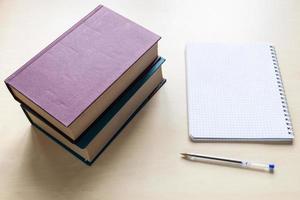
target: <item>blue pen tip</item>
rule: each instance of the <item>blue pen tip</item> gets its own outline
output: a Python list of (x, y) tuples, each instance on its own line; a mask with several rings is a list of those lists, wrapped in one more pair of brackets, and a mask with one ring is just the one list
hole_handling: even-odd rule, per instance
[(269, 164), (269, 170), (270, 172), (274, 172), (275, 166), (274, 164)]

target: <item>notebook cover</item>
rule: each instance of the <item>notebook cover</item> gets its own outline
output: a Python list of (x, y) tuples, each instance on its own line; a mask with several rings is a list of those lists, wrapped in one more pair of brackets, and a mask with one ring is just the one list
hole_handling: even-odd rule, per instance
[(97, 118), (75, 141), (71, 139), (65, 134), (60, 130), (49, 122), (26, 105), (22, 104), (21, 107), (23, 107), (27, 110), (34, 114), (48, 125), (59, 133), (65, 138), (72, 143), (76, 145), (81, 148), (85, 148), (101, 130), (127, 102), (143, 85), (161, 66), (165, 62), (165, 58), (160, 57), (155, 60), (153, 64), (146, 69), (124, 92)]
[[(49, 134), (40, 127), (33, 122), (32, 122), (30, 118), (26, 112), (25, 109), (27, 109), (27, 107), (22, 105), (21, 106), (25, 114), (29, 120), (34, 126), (51, 139), (58, 144), (64, 148), (79, 159), (86, 164), (90, 166), (91, 165), (95, 162), (95, 161), (105, 150), (113, 141), (121, 132), (126, 126), (134, 117), (145, 105), (151, 98), (163, 85), (166, 81), (166, 79), (163, 79), (161, 82), (153, 91), (144, 101), (136, 110), (128, 119), (124, 124), (115, 134), (106, 144), (102, 149), (92, 161), (88, 161), (86, 160), (74, 151)], [(27, 110), (30, 112), (33, 112), (31, 111)], [(32, 113), (35, 114), (36, 116), (36, 113)]]
[(5, 80), (6, 84), (12, 86), (67, 127), (108, 88), (124, 73), (149, 49), (161, 38), (159, 36), (105, 7), (100, 5), (58, 38)]

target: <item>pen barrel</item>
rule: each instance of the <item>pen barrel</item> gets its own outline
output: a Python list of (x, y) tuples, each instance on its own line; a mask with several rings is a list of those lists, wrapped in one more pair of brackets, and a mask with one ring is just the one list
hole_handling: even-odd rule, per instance
[(275, 168), (275, 164), (270, 163), (268, 164), (256, 163), (247, 161), (243, 161), (234, 159), (219, 157), (215, 157), (204, 155), (196, 154), (182, 153), (180, 154), (184, 157), (183, 158), (194, 161), (198, 161), (207, 163), (211, 163), (225, 165), (237, 166), (240, 167), (247, 168), (251, 169), (268, 171), (272, 173), (273, 173)]
[(268, 164), (256, 163), (246, 161), (242, 161), (242, 167), (256, 169), (261, 170), (265, 170), (269, 171), (270, 169)]

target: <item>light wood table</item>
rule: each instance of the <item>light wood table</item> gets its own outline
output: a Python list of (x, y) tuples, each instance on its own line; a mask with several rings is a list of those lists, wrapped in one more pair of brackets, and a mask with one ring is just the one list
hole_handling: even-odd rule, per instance
[[(0, 89), (0, 199), (124, 199), (242, 199), (300, 199), (300, 148), (298, 131), (300, 127), (300, 96), (299, 92), (300, 78), (299, 56), (300, 50), (300, 1), (264, 1), (260, 0), (246, 1), (184, 1), (158, 0), (144, 1), (134, 0), (120, 1), (106, 0), (103, 4), (157, 33), (162, 36), (159, 46), (159, 53), (167, 59), (163, 67), (164, 76), (168, 79), (167, 84), (160, 90), (94, 164), (92, 167), (88, 167), (31, 127), (19, 106), (13, 99), (2, 81)], [(272, 42), (276, 47), (296, 136), (293, 145), (287, 145), (236, 143), (193, 143), (188, 139), (187, 126), (184, 48), (187, 41), (224, 42)], [(0, 79), (3, 80), (97, 5), (100, 1), (68, 0), (64, 1), (56, 0), (46, 1), (0, 0)], [(277, 166), (275, 174), (190, 162), (181, 159), (178, 153), (188, 151), (248, 159), (255, 161), (275, 162)]]

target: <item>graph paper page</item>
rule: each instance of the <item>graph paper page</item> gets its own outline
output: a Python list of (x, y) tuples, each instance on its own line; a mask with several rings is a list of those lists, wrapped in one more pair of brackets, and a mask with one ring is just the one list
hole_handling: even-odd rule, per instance
[(285, 103), (283, 98), (284, 94), (280, 94), (280, 85), (277, 79), (276, 70), (277, 59), (272, 57), (272, 51), (270, 45), (266, 44), (233, 45), (229, 44), (192, 43), (187, 45), (186, 50), (187, 93), (188, 109), (188, 124), (190, 137), (194, 140), (271, 140), (291, 140), (293, 136), (289, 122), (289, 117), (284, 115), (288, 113), (283, 110)]

